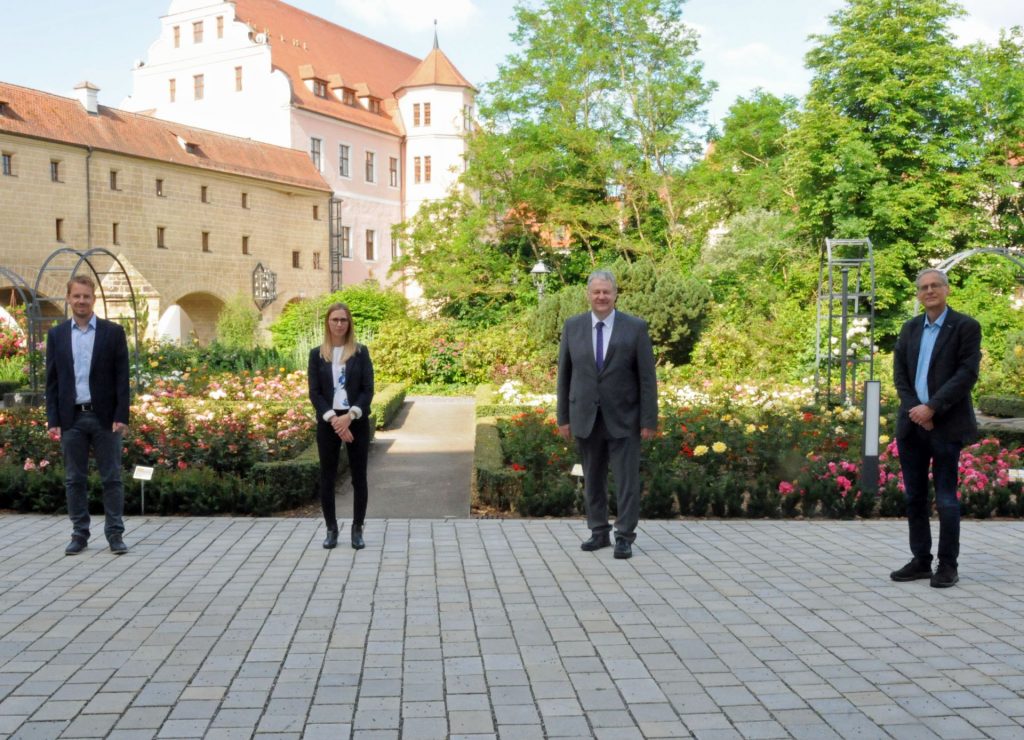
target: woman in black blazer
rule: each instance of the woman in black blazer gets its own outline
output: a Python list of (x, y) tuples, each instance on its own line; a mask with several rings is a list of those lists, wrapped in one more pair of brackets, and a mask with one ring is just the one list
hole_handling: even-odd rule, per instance
[(317, 414), (317, 443), (320, 461), (320, 491), (322, 508), (327, 527), (327, 534), (322, 547), (329, 549), (336, 547), (339, 532), (335, 509), (335, 487), (341, 442), (346, 445), (354, 496), (351, 544), (354, 549), (364, 548), (363, 527), (368, 498), (367, 470), (370, 438), (369, 413), (374, 391), (373, 368), (367, 348), (355, 341), (356, 334), (349, 308), (343, 302), (329, 305), (326, 313), (323, 343), (310, 351), (308, 367), (309, 398)]

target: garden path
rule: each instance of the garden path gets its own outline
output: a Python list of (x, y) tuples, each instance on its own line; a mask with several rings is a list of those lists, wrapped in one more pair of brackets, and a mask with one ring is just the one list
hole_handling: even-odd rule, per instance
[[(409, 396), (389, 428), (376, 433), (369, 460), (369, 490), (368, 519), (437, 519), (469, 517), (474, 435), (474, 399), (466, 397)], [(337, 488), (336, 506), (339, 519), (350, 520), (352, 515), (351, 481), (346, 477)], [(368, 525), (368, 539), (373, 525), (372, 520)]]

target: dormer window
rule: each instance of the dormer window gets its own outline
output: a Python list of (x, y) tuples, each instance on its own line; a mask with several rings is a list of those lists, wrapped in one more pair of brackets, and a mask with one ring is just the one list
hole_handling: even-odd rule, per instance
[(367, 108), (371, 113), (380, 114), (381, 106), (381, 101), (376, 98), (367, 98)]
[(0, 100), (0, 116), (6, 116), (8, 109), (8, 102), (4, 100)]
[(328, 90), (327, 84), (325, 81), (318, 79), (312, 79), (312, 89), (315, 96), (322, 98), (327, 98)]
[(342, 91), (342, 102), (346, 104), (352, 106), (356, 106), (356, 101), (355, 92), (353, 89), (345, 88)]
[(179, 144), (184, 151), (189, 154), (198, 154), (199, 150), (198, 144), (188, 141), (179, 135), (176, 138)]

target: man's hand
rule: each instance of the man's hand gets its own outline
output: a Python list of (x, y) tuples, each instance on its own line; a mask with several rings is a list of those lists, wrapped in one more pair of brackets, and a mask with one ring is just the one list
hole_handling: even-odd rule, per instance
[(647, 428), (641, 428), (641, 438), (644, 440), (649, 440), (655, 437), (657, 433), (657, 429)]
[(128, 428), (128, 424), (120, 422), (114, 422), (112, 426), (112, 431), (116, 434), (125, 432)]
[(569, 423), (564, 425), (558, 425), (558, 432), (561, 437), (566, 440), (571, 440), (571, 431)]
[(910, 409), (909, 414), (910, 419), (915, 423), (923, 426), (927, 423), (931, 422), (934, 415), (934, 412), (932, 408), (925, 404), (920, 404)]
[(51, 440), (58, 441), (61, 439), (61, 431), (60, 427), (50, 427), (47, 431), (48, 436)]

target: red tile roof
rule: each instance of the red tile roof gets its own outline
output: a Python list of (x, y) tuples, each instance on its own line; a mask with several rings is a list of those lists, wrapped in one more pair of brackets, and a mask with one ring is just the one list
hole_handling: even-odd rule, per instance
[(438, 85), (465, 87), (476, 90), (459, 72), (454, 65), (436, 45), (411, 75), (402, 83), (398, 89), (417, 86)]
[[(99, 150), (281, 183), (327, 192), (332, 190), (304, 152), (213, 132), (100, 105), (97, 114), (89, 114), (78, 100), (0, 82), (0, 100), (6, 101), (4, 114), (0, 116), (0, 131), (78, 146), (90, 146)], [(188, 153), (180, 141), (195, 145), (194, 153)]]
[[(409, 86), (409, 81), (431, 58), (441, 58), (436, 64), (445, 84), (470, 86), (443, 54), (436, 49), (422, 62), (415, 57), (277, 0), (235, 0), (236, 18), (248, 24), (258, 33), (266, 33), (274, 66), (287, 74), (292, 81), (293, 105), (318, 113), (394, 135), (402, 135), (400, 123), (389, 113), (396, 110), (386, 102), (398, 88)], [(330, 82), (333, 89), (339, 79), (344, 81), (345, 88), (367, 92), (386, 101), (381, 114), (372, 113), (361, 106), (349, 106), (332, 94), (325, 98), (318, 97), (301, 81), (310, 66), (318, 78)]]

